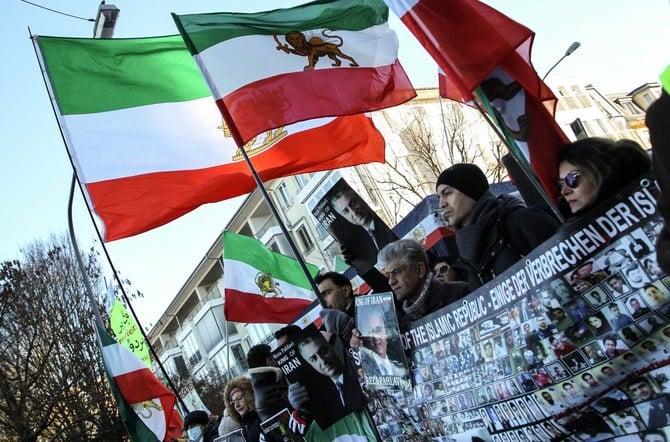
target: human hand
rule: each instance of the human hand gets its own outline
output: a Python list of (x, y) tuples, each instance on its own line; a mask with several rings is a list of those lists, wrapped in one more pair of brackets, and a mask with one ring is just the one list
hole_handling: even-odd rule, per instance
[(289, 384), (288, 392), (289, 402), (295, 410), (300, 410), (307, 411), (307, 406), (306, 406), (310, 399), (306, 387), (299, 382)]

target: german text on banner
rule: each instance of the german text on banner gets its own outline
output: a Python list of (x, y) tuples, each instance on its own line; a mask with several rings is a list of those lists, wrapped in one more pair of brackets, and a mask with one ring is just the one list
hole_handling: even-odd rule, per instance
[(480, 85), (492, 107), (498, 111), (496, 119), (513, 147), (529, 162), (548, 194), (553, 195), (557, 168), (557, 149), (568, 140), (553, 119), (554, 108), (556, 100), (553, 94), (538, 76), (530, 62), (530, 54), (534, 32), (480, 1), (460, 0), (413, 0), (408, 2), (397, 0), (386, 1), (432, 56), (440, 68), (440, 95), (465, 103), (473, 99), (473, 93)]
[(181, 436), (182, 420), (175, 408), (176, 398), (158, 379), (150, 369), (136, 356), (129, 350), (117, 342), (103, 328), (97, 327), (102, 346), (102, 352), (105, 366), (110, 382), (110, 387), (119, 407), (120, 415), (127, 430), (133, 441), (170, 441)]
[[(92, 39), (37, 37), (39, 54), (46, 70), (50, 89), (54, 96), (57, 115), (75, 171), (84, 188), (89, 205), (103, 222), (105, 241), (129, 237), (165, 224), (204, 204), (225, 200), (251, 191), (256, 186), (249, 170), (214, 104), (209, 90), (180, 36), (135, 39)], [(262, 180), (295, 174), (324, 170), (375, 161), (384, 161), (384, 140), (369, 118), (361, 114), (348, 117), (323, 118), (270, 130), (250, 140), (245, 146)]]
[(177, 25), (209, 85), (223, 115), (229, 115), (244, 143), (255, 135), (273, 128), (317, 117), (357, 114), (400, 104), (416, 96), (414, 90), (397, 58), (398, 41), (396, 35), (388, 26), (388, 9), (381, 0), (321, 0), (291, 8), (255, 13), (217, 13), (174, 16)]
[[(297, 260), (272, 251), (253, 238), (226, 231), (224, 235), (224, 275), (225, 297), (224, 311), (226, 320), (247, 323), (290, 323), (304, 310), (310, 306), (315, 297), (310, 284)], [(318, 273), (318, 267), (311, 264), (306, 264), (312, 277)]]

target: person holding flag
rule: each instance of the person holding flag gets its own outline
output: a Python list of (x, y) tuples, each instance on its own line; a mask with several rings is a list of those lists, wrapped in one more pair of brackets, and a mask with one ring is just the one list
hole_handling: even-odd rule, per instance
[(543, 210), (525, 207), (519, 200), (507, 195), (495, 196), (490, 192), (487, 178), (481, 169), (473, 164), (460, 163), (452, 166), (443, 171), (437, 179), (436, 186), (440, 206), (444, 211), (444, 218), (455, 230), (459, 256), (454, 266), (461, 271), (472, 291), (493, 279), (554, 234), (558, 226), (558, 221)]

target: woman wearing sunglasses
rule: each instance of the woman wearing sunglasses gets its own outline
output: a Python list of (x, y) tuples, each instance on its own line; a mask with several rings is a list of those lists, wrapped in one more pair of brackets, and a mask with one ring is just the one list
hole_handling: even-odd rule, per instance
[(650, 170), (651, 164), (649, 156), (638, 143), (631, 140), (614, 140), (593, 137), (584, 139), (565, 145), (559, 153), (559, 172), (558, 189), (560, 193), (559, 208), (568, 219), (577, 219), (608, 198), (624, 186), (644, 173)]

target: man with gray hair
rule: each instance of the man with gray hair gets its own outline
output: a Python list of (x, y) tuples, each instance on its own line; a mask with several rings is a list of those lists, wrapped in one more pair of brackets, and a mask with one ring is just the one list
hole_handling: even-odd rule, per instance
[[(398, 319), (400, 328), (406, 327), (409, 323), (417, 320), (467, 295), (469, 291), (467, 283), (461, 282), (442, 282), (436, 279), (430, 270), (428, 257), (420, 243), (412, 239), (401, 239), (385, 246), (379, 253), (378, 262), (387, 276), (389, 284), (400, 306), (397, 310)], [(351, 342), (353, 348), (358, 348), (362, 343), (359, 330), (355, 330)]]

